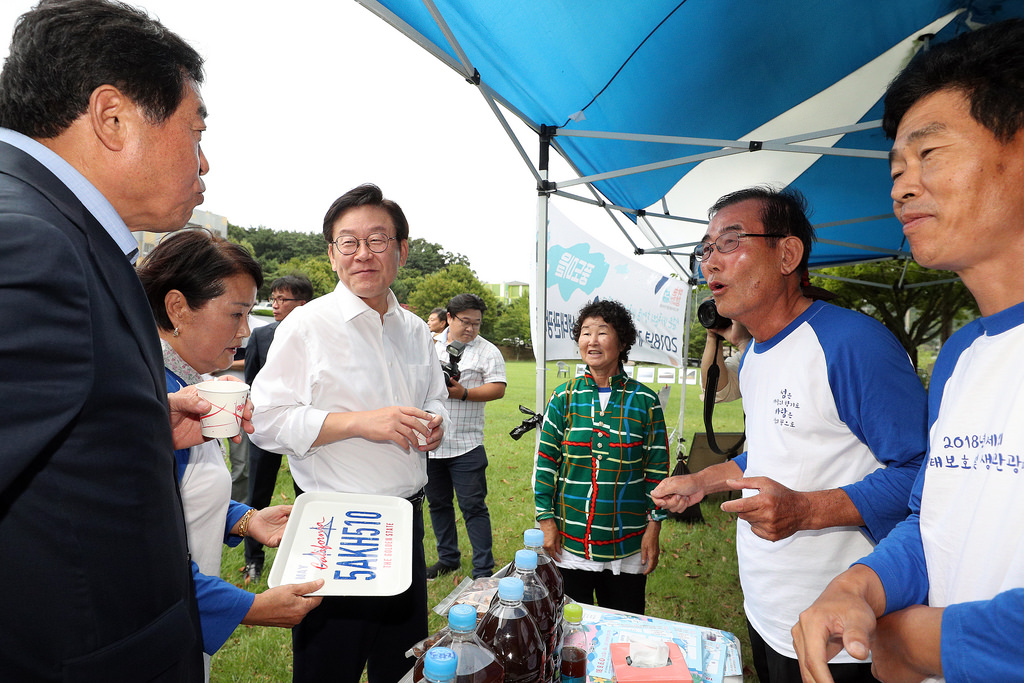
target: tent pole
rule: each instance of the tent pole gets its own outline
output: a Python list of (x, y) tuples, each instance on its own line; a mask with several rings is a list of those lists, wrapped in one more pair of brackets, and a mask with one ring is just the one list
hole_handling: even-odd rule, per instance
[[(536, 357), (536, 412), (543, 413), (546, 403), (546, 309), (547, 289), (548, 213), (549, 203), (548, 184), (550, 142), (554, 129), (542, 124), (539, 138), (540, 144), (538, 169), (540, 180), (538, 184), (536, 268), (535, 280), (534, 313), (536, 322), (533, 346)], [(536, 440), (539, 446), (539, 428)]]
[[(694, 273), (690, 277), (686, 291), (686, 299), (684, 307), (684, 339), (682, 353), (682, 366), (683, 380), (681, 388), (676, 444), (670, 445), (670, 448), (675, 447), (675, 453), (669, 453), (670, 474), (672, 470), (673, 455), (678, 456), (682, 450), (682, 445), (685, 441), (685, 413), (687, 397), (687, 389), (688, 385), (685, 381), (685, 375), (689, 367), (690, 332), (696, 300), (696, 293), (698, 288), (696, 284), (696, 273), (694, 268)], [(698, 377), (698, 385), (702, 382), (704, 378)]]

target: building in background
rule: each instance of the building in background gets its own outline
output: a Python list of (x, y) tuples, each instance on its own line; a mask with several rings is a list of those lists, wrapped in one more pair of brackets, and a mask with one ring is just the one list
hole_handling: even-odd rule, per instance
[[(228, 235), (227, 231), (228, 225), (228, 218), (206, 211), (194, 210), (190, 219), (185, 228), (206, 228), (216, 235), (226, 239)], [(146, 257), (158, 243), (165, 233), (156, 233), (145, 231), (132, 232), (139, 246), (139, 259)]]
[(524, 282), (513, 281), (502, 283), (489, 283), (485, 285), (498, 299), (507, 304), (519, 298), (529, 296), (529, 284)]

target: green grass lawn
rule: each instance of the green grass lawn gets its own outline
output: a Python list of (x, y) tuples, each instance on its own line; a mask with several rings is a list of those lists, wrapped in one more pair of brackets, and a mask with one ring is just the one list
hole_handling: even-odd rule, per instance
[[(746, 679), (754, 681), (736, 566), (734, 517), (720, 511), (717, 503), (702, 503), (705, 524), (691, 525), (669, 521), (662, 526), (660, 566), (649, 576), (647, 595), (648, 615), (731, 631), (742, 641)], [(507, 435), (525, 417), (517, 408), (521, 404), (533, 409), (536, 372), (532, 362), (511, 362), (506, 365), (509, 383), (504, 399), (488, 404), (485, 443), (490, 463), (488, 471), (490, 512), (494, 534), (493, 550), (498, 567), (508, 562), (522, 545), (522, 531), (534, 525), (531, 480), (535, 441), (533, 431), (517, 442)], [(282, 682), (291, 680), (291, 633), (286, 629), (240, 626), (213, 659), (211, 681), (217, 683), (261, 681)], [(673, 384), (665, 415), (669, 433), (685, 437), (684, 451), (694, 433), (704, 431), (701, 405), (696, 386)], [(468, 574), (471, 551), (458, 510), (463, 570), (431, 582), (428, 589), (431, 608), (443, 598)], [(742, 412), (738, 403), (716, 406), (715, 431), (742, 431)], [(224, 551), (221, 576), (241, 586), (244, 561), (242, 546)], [(292, 503), (292, 484), (283, 466), (275, 496), (278, 503)], [(428, 565), (437, 560), (429, 515), (424, 511), (426, 530), (425, 548)], [(679, 427), (679, 403), (682, 388), (688, 389), (683, 427)], [(266, 578), (275, 550), (267, 550), (268, 566), (259, 585), (248, 588), (259, 591), (266, 590)], [(549, 364), (547, 393), (557, 386), (555, 364)], [(439, 628), (445, 621), (431, 611), (430, 629)], [(650, 384), (655, 391), (662, 385)]]

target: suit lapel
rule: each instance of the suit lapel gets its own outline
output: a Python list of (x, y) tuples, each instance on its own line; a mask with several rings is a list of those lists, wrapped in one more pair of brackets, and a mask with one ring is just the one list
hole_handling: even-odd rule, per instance
[(100, 277), (106, 285), (112, 301), (119, 309), (133, 333), (150, 370), (158, 395), (166, 394), (162, 359), (155, 321), (140, 282), (129, 260), (99, 222), (85, 207), (72, 191), (38, 161), (16, 147), (0, 142), (0, 172), (11, 175), (32, 186), (42, 195), (82, 233), (97, 264)]

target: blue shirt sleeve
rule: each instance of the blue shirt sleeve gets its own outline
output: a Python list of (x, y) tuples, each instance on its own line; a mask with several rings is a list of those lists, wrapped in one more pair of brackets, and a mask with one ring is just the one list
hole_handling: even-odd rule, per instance
[(911, 514), (878, 544), (871, 554), (859, 561), (873, 570), (881, 581), (886, 598), (886, 613), (899, 610), (911, 605), (927, 603), (929, 583), (920, 529), (919, 511), (924, 479), (923, 467), (916, 478), (909, 502)]
[(953, 604), (944, 609), (941, 628), (941, 657), (944, 676), (947, 683), (974, 681), (1006, 681), (1019, 680), (1024, 666), (1024, 649), (1018, 646), (1024, 639), (1024, 588), (1015, 588), (999, 594), (990, 600)]
[(747, 452), (745, 451), (732, 459), (732, 462), (736, 463), (743, 472), (745, 472), (747, 464)]
[(839, 416), (855, 436), (865, 444), (884, 468), (880, 467), (858, 482), (842, 487), (860, 513), (868, 536), (877, 543), (909, 514), (908, 500), (927, 448), (927, 396), (906, 352), (891, 333), (875, 320), (867, 316), (824, 304), (821, 312), (810, 320), (825, 353), (829, 379)]
[(204, 652), (212, 655), (223, 645), (247, 614), (255, 599), (254, 594), (237, 587), (218, 577), (209, 576), (200, 573), (196, 563), (191, 564), (200, 618)]

